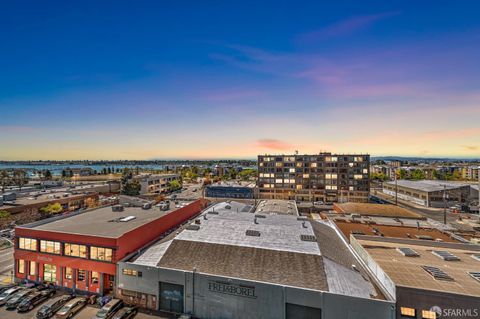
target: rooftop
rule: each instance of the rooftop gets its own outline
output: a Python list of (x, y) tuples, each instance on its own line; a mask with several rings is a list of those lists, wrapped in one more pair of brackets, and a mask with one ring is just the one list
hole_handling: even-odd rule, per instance
[[(463, 244), (434, 243), (430, 246), (423, 241), (413, 240), (404, 240), (398, 239), (392, 242), (386, 242), (375, 240), (369, 240), (368, 236), (357, 236), (356, 239), (374, 260), (386, 273), (395, 284), (399, 286), (440, 291), (473, 296), (480, 296), (480, 282), (469, 275), (469, 272), (479, 271), (480, 267), (480, 261), (471, 256), (479, 254), (480, 246)], [(454, 280), (442, 280), (436, 279), (428, 272), (421, 267), (423, 266), (435, 267), (446, 274)], [(446, 251), (456, 256), (461, 260), (447, 261), (438, 256), (446, 253), (434, 254), (432, 250), (439, 251)], [(416, 257), (408, 257), (399, 252), (396, 248), (410, 248), (419, 255)]]
[[(65, 216), (59, 219), (55, 218), (25, 225), (17, 227), (30, 228), (42, 231), (60, 232), (65, 233), (96, 236), (110, 238), (117, 238), (130, 231), (168, 214), (174, 211), (174, 207), (167, 211), (162, 211), (155, 207), (148, 209), (143, 209), (140, 207), (124, 207), (124, 211), (113, 211), (112, 206), (108, 206), (84, 212)], [(127, 221), (120, 221), (121, 218), (129, 217)]]
[[(360, 265), (338, 235), (333, 227), (315, 222), (311, 223), (302, 217), (287, 215), (254, 214), (220, 209), (209, 208), (195, 221), (174, 237), (166, 241), (159, 241), (128, 261), (135, 264), (151, 267), (161, 267), (191, 271), (195, 268), (197, 272), (229, 277), (233, 277), (331, 292), (368, 298), (383, 298), (367, 278)], [(229, 202), (239, 206), (244, 204)], [(352, 269), (352, 265), (356, 265), (357, 270)]]
[(398, 225), (394, 226), (388, 225), (382, 225), (369, 222), (353, 221), (341, 219), (334, 219), (334, 222), (346, 238), (350, 238), (350, 234), (367, 235), (382, 237), (405, 238), (422, 239), (426, 241), (460, 242), (453, 238), (448, 234), (441, 231), (435, 228), (418, 227), (411, 227)]
[(255, 213), (281, 214), (286, 215), (293, 215), (298, 216), (298, 210), (295, 201), (291, 200), (263, 200), (258, 204)]
[(359, 203), (358, 203), (334, 203), (334, 209), (337, 213), (352, 214), (358, 214), (366, 216), (382, 216), (386, 217), (409, 218), (424, 219), (424, 217), (407, 209), (398, 206), (386, 204)]
[[(447, 190), (458, 189), (456, 188), (468, 186), (469, 184), (458, 182), (453, 182), (433, 180), (421, 180), (417, 181), (409, 180), (398, 180), (397, 183), (398, 186), (417, 190), (426, 192), (443, 191), (445, 185)], [(394, 186), (396, 182), (385, 182), (385, 184), (393, 185)]]

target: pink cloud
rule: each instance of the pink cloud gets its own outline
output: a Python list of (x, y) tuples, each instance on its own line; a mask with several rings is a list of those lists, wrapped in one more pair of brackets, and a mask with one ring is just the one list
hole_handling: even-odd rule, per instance
[(369, 15), (356, 16), (334, 23), (330, 25), (311, 32), (306, 33), (298, 37), (298, 41), (305, 43), (315, 42), (322, 39), (350, 34), (367, 27), (380, 20), (383, 19), (400, 14), (400, 12), (386, 12), (382, 13)]
[(287, 142), (276, 139), (261, 139), (257, 140), (256, 145), (257, 147), (269, 149), (274, 150), (289, 150), (293, 149), (293, 146)]

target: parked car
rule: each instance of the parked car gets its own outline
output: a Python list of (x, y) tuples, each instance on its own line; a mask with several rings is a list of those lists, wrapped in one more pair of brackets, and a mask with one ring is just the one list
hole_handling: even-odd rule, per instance
[(71, 300), (64, 305), (56, 314), (56, 318), (60, 319), (64, 319), (71, 318), (85, 306), (87, 301), (86, 298), (82, 297), (78, 297)]
[(120, 309), (117, 313), (116, 312), (112, 318), (113, 319), (131, 319), (135, 317), (138, 312), (138, 307), (134, 306), (130, 306)]
[(31, 294), (35, 291), (32, 289), (23, 289), (15, 294), (15, 295), (6, 302), (5, 307), (8, 310), (12, 310), (16, 309), (19, 304)]
[(51, 300), (45, 304), (37, 311), (36, 316), (37, 319), (46, 319), (50, 318), (59, 310), (69, 301), (75, 297), (72, 295), (64, 295), (55, 298)]
[(49, 290), (44, 290), (42, 291), (37, 291), (29, 295), (20, 302), (17, 307), (17, 311), (20, 312), (26, 312), (31, 310), (37, 305), (42, 302), (46, 300), (50, 297), (53, 296), (53, 293), (48, 291)]
[(18, 286), (7, 289), (0, 294), (0, 306), (1, 306), (5, 305), (8, 300), (14, 296), (15, 296), (16, 293), (22, 290), (24, 290), (24, 288)]
[(123, 301), (119, 299), (113, 299), (110, 301), (99, 310), (93, 319), (110, 319), (123, 305)]
[(16, 286), (15, 284), (9, 284), (7, 285), (1, 285), (0, 288), (0, 294), (7, 290)]
[(324, 202), (322, 201), (316, 201), (313, 203), (315, 206), (319, 206), (324, 205)]

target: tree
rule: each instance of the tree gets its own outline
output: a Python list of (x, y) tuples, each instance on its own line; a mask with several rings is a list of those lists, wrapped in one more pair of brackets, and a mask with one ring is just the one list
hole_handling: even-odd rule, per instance
[(135, 180), (132, 180), (133, 176), (133, 174), (131, 170), (127, 168), (126, 167), (123, 171), (121, 179), (121, 193), (125, 195), (135, 196), (140, 194), (141, 186), (139, 182)]
[(0, 213), (0, 219), (6, 218), (10, 217), (10, 212), (3, 210), (1, 210)]
[(182, 184), (177, 180), (173, 180), (169, 182), (167, 186), (169, 191), (172, 192), (173, 192), (182, 188)]
[(65, 170), (62, 170), (62, 178), (66, 178), (67, 175)]
[(43, 172), (44, 178), (45, 180), (49, 180), (52, 179), (52, 174), (50, 170), (46, 170)]
[(421, 180), (425, 179), (425, 175), (423, 171), (419, 169), (414, 169), (410, 174), (410, 179), (415, 180)]
[(383, 173), (379, 172), (380, 173), (372, 173), (370, 174), (370, 178), (371, 180), (380, 181), (385, 181), (387, 180), (387, 176)]
[(138, 180), (129, 180), (123, 185), (122, 190), (122, 194), (132, 196), (136, 196), (140, 194), (141, 186)]
[(404, 169), (401, 169), (397, 171), (397, 178), (400, 179), (407, 179), (408, 175), (408, 171)]
[(14, 185), (19, 187), (20, 191), (22, 187), (28, 183), (28, 178), (27, 173), (23, 170), (15, 170), (13, 174), (13, 183)]
[(1, 170), (0, 173), (0, 181), (2, 189), (2, 193), (5, 192), (5, 187), (11, 184), (11, 182), (12, 182), (9, 174), (7, 170)]
[(254, 177), (257, 176), (257, 170), (255, 169), (244, 169), (238, 173), (238, 177), (239, 177), (243, 180), (249, 180), (249, 179)]
[(47, 215), (57, 214), (62, 212), (63, 210), (63, 208), (60, 203), (51, 203), (46, 206), (39, 209), (40, 213)]

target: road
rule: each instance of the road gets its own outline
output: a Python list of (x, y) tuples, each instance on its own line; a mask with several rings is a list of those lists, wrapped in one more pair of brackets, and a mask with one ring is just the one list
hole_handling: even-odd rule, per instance
[(11, 271), (13, 271), (14, 258), (13, 257), (13, 248), (8, 248), (0, 250), (0, 283), (6, 284), (11, 282)]
[[(422, 207), (409, 202), (404, 200), (398, 199), (398, 206), (408, 209), (421, 215), (443, 224), (444, 220), (444, 210), (441, 208), (432, 208)], [(464, 224), (458, 222), (459, 217), (466, 218), (479, 218), (471, 214), (460, 213), (452, 213), (447, 210), (447, 224), (451, 225), (455, 229), (466, 231), (472, 231), (473, 229), (471, 226)], [(376, 193), (372, 193), (372, 195), (382, 199), (392, 204), (396, 203), (394, 197), (384, 194), (378, 191)]]

